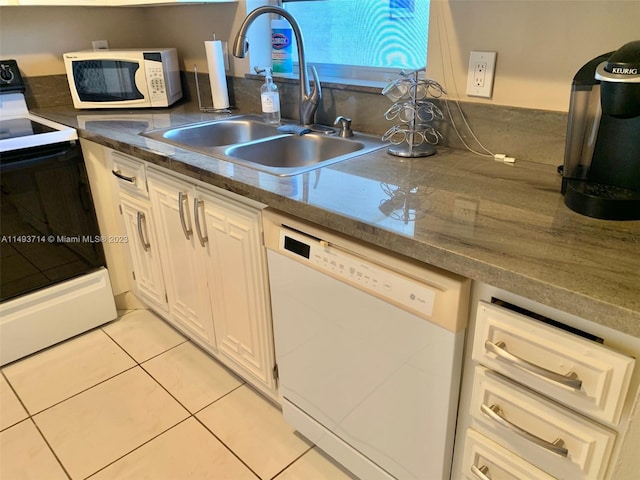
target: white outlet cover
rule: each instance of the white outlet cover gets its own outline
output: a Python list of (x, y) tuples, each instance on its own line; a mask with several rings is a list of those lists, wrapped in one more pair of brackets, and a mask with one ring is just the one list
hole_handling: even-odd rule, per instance
[[(469, 96), (474, 96), (486, 98), (492, 98), (492, 93), (494, 80), (497, 52), (481, 51), (471, 51), (468, 70), (466, 94)], [(484, 72), (484, 80), (483, 85), (476, 85), (475, 79), (476, 65), (479, 64), (487, 65)]]

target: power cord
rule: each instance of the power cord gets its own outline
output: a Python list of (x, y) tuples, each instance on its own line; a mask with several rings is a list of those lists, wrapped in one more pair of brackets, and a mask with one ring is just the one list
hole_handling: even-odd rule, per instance
[[(451, 55), (447, 56), (451, 73), (455, 96), (456, 98), (452, 99), (448, 96), (447, 89), (444, 90), (444, 101), (451, 124), (458, 138), (468, 151), (477, 155), (481, 156), (494, 158), (494, 160), (511, 164), (515, 163), (515, 158), (507, 156), (506, 154), (496, 154), (484, 146), (473, 131), (466, 118), (459, 101), (459, 95), (454, 73)], [(454, 101), (458, 109), (464, 125), (471, 136), (485, 153), (473, 149), (462, 136), (454, 119), (449, 102)], [(442, 14), (439, 10), (436, 20), (438, 27), (438, 34), (440, 42), (440, 49), (441, 63), (444, 67), (443, 38), (443, 30), (446, 37), (446, 45), (449, 46), (449, 42), (448, 31), (441, 18)], [(444, 79), (444, 68), (443, 70), (443, 81)], [(446, 80), (444, 82), (446, 87)]]

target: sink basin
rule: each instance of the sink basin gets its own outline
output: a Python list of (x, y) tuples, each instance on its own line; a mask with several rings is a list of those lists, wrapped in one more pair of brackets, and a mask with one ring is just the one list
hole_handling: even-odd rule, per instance
[(290, 168), (309, 166), (335, 159), (357, 152), (366, 146), (361, 142), (326, 136), (318, 134), (308, 134), (301, 136), (283, 136), (263, 141), (230, 147), (224, 152), (227, 156), (269, 167)]
[(176, 145), (194, 149), (223, 146), (245, 143), (254, 140), (278, 135), (277, 127), (255, 121), (253, 116), (246, 116), (233, 119), (229, 119), (193, 124), (185, 126), (144, 132), (145, 136)]
[(300, 136), (278, 132), (277, 127), (260, 122), (261, 117), (256, 115), (246, 115), (224, 119), (156, 130), (141, 133), (143, 136), (215, 157), (224, 160), (280, 176), (294, 175), (339, 162), (383, 147), (386, 145), (376, 137), (360, 134), (348, 139), (324, 134), (310, 133)]

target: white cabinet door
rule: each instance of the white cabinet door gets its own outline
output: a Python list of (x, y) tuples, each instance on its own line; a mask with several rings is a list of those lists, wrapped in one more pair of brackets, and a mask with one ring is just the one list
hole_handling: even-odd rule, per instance
[(215, 337), (207, 283), (204, 250), (195, 236), (192, 209), (193, 202), (195, 198), (195, 188), (188, 184), (155, 172), (148, 172), (148, 184), (157, 231), (160, 241), (163, 270), (169, 303), (171, 320), (192, 334), (207, 346), (215, 350)]
[(260, 211), (221, 196), (199, 190), (198, 194), (199, 208), (202, 215), (200, 222), (201, 230), (206, 231), (207, 270), (218, 350), (225, 363), (232, 362), (236, 370), (251, 378), (272, 396), (276, 388), (273, 374), (274, 360), (273, 343), (266, 275), (266, 261), (261, 239), (262, 229)]
[(598, 343), (492, 304), (481, 302), (478, 307), (476, 332), (474, 338), (473, 359), (480, 363), (554, 399), (595, 418), (613, 424), (619, 421), (626, 397), (635, 363), (635, 359), (610, 349)]
[(462, 472), (467, 480), (554, 480), (554, 478), (491, 440), (472, 429), (467, 429), (466, 434), (464, 456)]
[(470, 414), (473, 420), (472, 427), (506, 448), (555, 477), (574, 480), (599, 480), (604, 478), (616, 437), (616, 432), (606, 428), (551, 401), (505, 378), (499, 374), (479, 366), (475, 368)]
[(121, 193), (120, 202), (124, 225), (128, 239), (129, 252), (133, 269), (133, 277), (137, 292), (141, 296), (154, 307), (166, 313), (169, 311), (164, 284), (164, 280), (160, 260), (160, 254), (158, 240), (156, 236), (149, 202)]

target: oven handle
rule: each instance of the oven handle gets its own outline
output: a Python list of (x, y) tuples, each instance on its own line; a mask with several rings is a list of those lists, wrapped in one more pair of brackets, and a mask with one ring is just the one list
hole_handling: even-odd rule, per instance
[(199, 198), (194, 198), (194, 221), (198, 238), (200, 243), (203, 248), (208, 241), (208, 235), (203, 236), (201, 227), (200, 222), (200, 218), (199, 213), (200, 207), (204, 206), (204, 201), (197, 199)]
[(575, 372), (571, 371), (564, 375), (544, 368), (523, 359), (507, 351), (505, 343), (501, 341), (494, 343), (488, 340), (485, 343), (485, 349), (504, 361), (508, 362), (525, 370), (562, 385), (579, 391), (582, 386), (582, 380), (580, 380)]
[(559, 456), (566, 457), (568, 456), (568, 449), (564, 447), (565, 443), (560, 437), (553, 442), (549, 442), (523, 429), (522, 428), (506, 419), (502, 414), (502, 409), (497, 405), (488, 406), (484, 404), (481, 404), (481, 412), (504, 427), (544, 449)]
[(23, 169), (33, 167), (38, 167), (45, 163), (52, 161), (59, 162), (63, 162), (79, 158), (81, 163), (83, 158), (79, 156), (79, 150), (74, 146), (69, 147), (65, 146), (58, 149), (50, 150), (40, 150), (36, 149), (27, 153), (23, 153), (19, 156), (24, 158), (14, 160), (10, 157), (14, 157), (13, 152), (3, 152), (0, 156), (4, 159), (0, 163), (0, 172), (4, 174)]
[(142, 223), (144, 222), (146, 225), (146, 218), (143, 212), (137, 211), (137, 228), (140, 242), (145, 252), (150, 250), (150, 243), (145, 240), (143, 227)]
[(187, 228), (184, 210), (184, 205), (185, 199), (188, 203), (188, 195), (182, 192), (179, 192), (178, 201), (178, 207), (180, 220), (183, 231), (185, 236), (187, 240), (190, 240), (191, 235), (193, 234), (193, 229)]
[(136, 177), (134, 176), (129, 177), (122, 174), (121, 170), (112, 170), (112, 174), (120, 179), (127, 181), (127, 182), (135, 184), (136, 180)]

